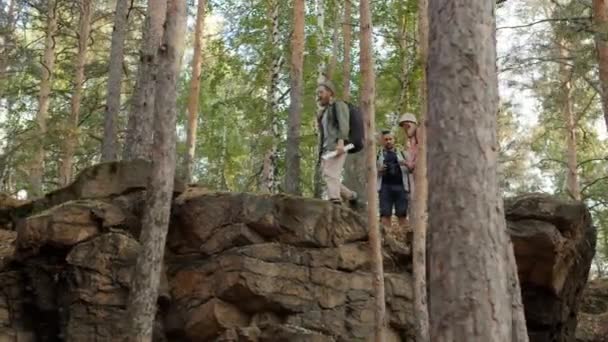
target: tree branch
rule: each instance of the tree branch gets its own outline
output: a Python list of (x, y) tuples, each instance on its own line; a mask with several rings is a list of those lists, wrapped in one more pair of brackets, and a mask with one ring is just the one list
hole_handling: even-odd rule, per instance
[[(511, 29), (516, 29), (530, 27), (539, 24), (547, 22), (571, 21), (586, 21), (591, 20), (591, 17), (587, 16), (589, 17), (583, 17), (561, 18), (548, 18), (525, 24), (513, 26), (509, 26), (497, 27), (496, 30)], [(506, 1), (507, 0), (502, 0), (502, 2)]]

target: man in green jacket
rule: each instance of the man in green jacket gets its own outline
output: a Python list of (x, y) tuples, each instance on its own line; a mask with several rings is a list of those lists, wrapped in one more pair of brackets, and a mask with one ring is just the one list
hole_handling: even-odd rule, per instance
[(335, 88), (332, 82), (328, 80), (318, 87), (317, 91), (318, 101), (322, 107), (317, 118), (319, 129), (321, 133), (321, 140), (320, 155), (336, 150), (338, 156), (325, 160), (322, 159), (322, 173), (327, 186), (329, 200), (337, 204), (341, 204), (341, 197), (349, 200), (351, 205), (357, 205), (357, 194), (341, 184), (341, 175), (347, 155), (344, 146), (349, 136), (350, 126), (349, 109), (347, 104), (342, 101), (335, 100)]

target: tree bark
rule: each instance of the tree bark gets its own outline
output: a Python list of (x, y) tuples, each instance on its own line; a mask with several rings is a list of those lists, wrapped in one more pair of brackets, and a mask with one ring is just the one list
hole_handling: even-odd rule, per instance
[(121, 103), (122, 75), (124, 55), (124, 47), (128, 22), (128, 11), (131, 0), (117, 0), (114, 20), (109, 65), (109, 74), (107, 88), (106, 108), (104, 122), (104, 133), (102, 145), (102, 161), (110, 161), (117, 159), (117, 136), (116, 119), (119, 113)]
[(80, 0), (79, 5), (80, 14), (78, 36), (78, 51), (75, 62), (74, 90), (71, 99), (71, 112), (67, 128), (67, 133), (65, 137), (63, 152), (59, 173), (59, 181), (60, 185), (65, 186), (72, 181), (73, 167), (73, 160), (76, 148), (78, 144), (78, 134), (80, 115), (81, 100), (85, 76), (85, 68), (87, 53), (87, 48), (91, 26), (91, 19), (93, 11), (91, 0)]
[[(356, 154), (349, 155), (345, 163), (344, 172), (344, 184), (350, 189), (354, 191), (358, 194), (361, 203), (367, 202), (366, 183), (367, 175), (360, 171), (366, 168), (366, 146), (363, 150)], [(343, 75), (343, 93), (342, 97), (344, 101), (350, 101), (351, 66), (352, 20), (351, 12), (352, 4), (350, 0), (345, 0), (344, 5), (343, 30), (344, 48)], [(361, 209), (366, 211), (366, 208)]]
[(337, 63), (339, 44), (339, 39), (338, 39), (340, 27), (340, 22), (338, 19), (340, 16), (340, 9), (339, 2), (335, 2), (335, 8), (334, 25), (332, 33), (332, 52), (328, 66), (326, 74), (328, 79), (333, 80)]
[[(47, 17), (45, 43), (44, 52), (42, 60), (42, 74), (38, 98), (38, 108), (36, 116), (37, 126), (36, 136), (40, 139), (44, 139), (47, 133), (47, 120), (52, 82), (52, 77), (55, 61), (55, 45), (54, 36), (56, 33), (57, 27), (56, 4), (55, 0), (49, 0), (47, 4)], [(39, 141), (36, 147), (33, 158), (33, 165), (30, 172), (30, 177), (31, 197), (37, 197), (42, 195), (42, 181), (44, 170), (44, 156), (45, 152), (43, 142)]]
[[(567, 148), (566, 152), (567, 160), (567, 168), (566, 187), (567, 191), (572, 198), (576, 200), (581, 200), (581, 194), (578, 180), (577, 163), (577, 154), (576, 133), (577, 125), (572, 106), (572, 87), (571, 83), (572, 69), (561, 62), (559, 68), (560, 72), (560, 79), (562, 94), (561, 98), (562, 102), (562, 113), (566, 128), (566, 134)], [(568, 58), (568, 53), (565, 47), (566, 42), (562, 40), (559, 47), (560, 58), (564, 60)]]
[[(401, 86), (399, 98), (397, 103), (396, 112), (397, 116), (404, 112), (407, 105), (407, 95), (409, 83), (408, 81), (410, 68), (408, 58), (408, 50), (407, 37), (408, 23), (407, 18), (408, 14), (406, 11), (401, 19), (401, 28), (399, 34), (399, 44), (401, 60), (401, 73), (400, 80)], [(420, 42), (420, 46), (422, 49), (423, 42)], [(428, 30), (428, 21), (427, 23), (427, 32)], [(421, 3), (422, 0), (419, 3), (419, 8)]]
[(148, 0), (148, 5), (144, 27), (139, 69), (136, 83), (134, 93), (131, 100), (132, 106), (128, 119), (126, 138), (123, 154), (123, 159), (128, 160), (140, 158), (149, 159), (150, 155), (150, 150), (153, 139), (153, 120), (156, 79), (157, 66), (158, 62), (157, 52), (161, 43), (163, 32), (163, 24), (165, 20), (167, 0)]
[(278, 156), (278, 141), (280, 138), (278, 123), (278, 109), (277, 92), (280, 73), (280, 69), (282, 64), (282, 57), (279, 48), (279, 5), (281, 2), (277, 0), (272, 0), (269, 7), (270, 27), (269, 33), (272, 58), (269, 79), (269, 86), (267, 102), (271, 119), (270, 130), (266, 130), (265, 135), (271, 137), (271, 145), (269, 150), (265, 154), (262, 185), (263, 183), (263, 191), (270, 193), (276, 193), (279, 186), (277, 178), (278, 170), (277, 162)]
[(427, 220), (428, 183), (427, 172), (427, 150), (426, 121), (428, 105), (426, 68), (428, 56), (428, 0), (419, 0), (418, 7), (419, 24), (418, 28), (419, 46), (419, 59), (422, 66), (420, 85), (420, 108), (419, 125), (417, 129), (418, 147), (414, 177), (415, 190), (414, 194), (412, 215), (413, 235), (412, 251), (413, 257), (414, 291), (414, 308), (416, 324), (416, 342), (429, 342), (429, 320), (426, 276), (427, 272), (426, 250)]
[(131, 336), (137, 336), (136, 341), (151, 341), (162, 266), (174, 184), (176, 152), (176, 126), (177, 110), (176, 106), (177, 92), (177, 85), (186, 32), (186, 0), (170, 0), (168, 2), (164, 36), (158, 52), (158, 76), (154, 116), (154, 140), (152, 150), (152, 169), (142, 221), (142, 230), (140, 241), (142, 246), (135, 267), (128, 307), (128, 317), (130, 318)]
[(369, 0), (360, 0), (360, 62), (362, 86), (361, 110), (365, 118), (366, 130), (365, 138), (366, 144), (368, 216), (370, 251), (373, 268), (373, 281), (376, 305), (375, 320), (375, 341), (384, 342), (385, 316), (385, 295), (381, 240), (377, 215), (378, 201), (375, 134), (375, 111), (374, 107), (375, 93), (375, 79), (374, 62), (372, 46), (372, 24), (370, 4)]
[(525, 330), (519, 287), (515, 270), (515, 259), (506, 231), (506, 225), (497, 177), (497, 142), (496, 135), (498, 103), (494, 3), (468, 0), (429, 0), (430, 33), (428, 64), (428, 110), (428, 136), (437, 138), (428, 140), (428, 155), (429, 199), (428, 208), (430, 240), (429, 263), (430, 341), (527, 341)]
[(205, 17), (205, 12), (207, 4), (207, 0), (198, 0), (197, 20), (195, 28), (194, 53), (192, 61), (192, 72), (188, 97), (188, 124), (186, 145), (187, 153), (185, 159), (183, 180), (186, 182), (191, 182), (195, 157), (196, 145), (196, 138), (198, 122), (199, 99), (201, 78), (201, 69), (203, 42), (203, 37)]
[(319, 84), (323, 83), (326, 79), (325, 70), (325, 62), (324, 43), (325, 31), (324, 27), (325, 15), (324, 0), (315, 0), (316, 4), (317, 22), (317, 47), (319, 59), (319, 63), (317, 66), (317, 83)]
[(290, 103), (288, 121), (288, 129), (286, 153), (286, 164), (285, 191), (290, 194), (301, 195), (300, 182), (300, 135), (301, 117), (303, 101), (303, 70), (304, 54), (305, 0), (295, 0), (293, 12), (294, 29), (291, 44), (291, 78)]
[(602, 106), (606, 127), (608, 131), (608, 11), (607, 0), (593, 0), (593, 19), (595, 27), (595, 40), (597, 52), (597, 57), (599, 68), (599, 75), (601, 92)]
[(350, 100), (350, 92), (351, 70), (351, 48), (352, 40), (351, 11), (352, 7), (351, 0), (345, 0), (344, 3), (343, 32), (344, 45), (343, 76), (343, 94), (342, 98), (345, 102)]

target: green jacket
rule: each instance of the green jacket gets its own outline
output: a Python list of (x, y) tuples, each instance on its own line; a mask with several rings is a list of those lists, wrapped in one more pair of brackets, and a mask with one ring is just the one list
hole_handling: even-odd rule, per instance
[[(335, 101), (326, 106), (319, 118), (319, 127), (322, 139), (321, 142), (321, 151), (322, 153), (335, 150), (339, 139), (346, 141), (349, 137), (350, 127), (349, 128), (350, 120), (350, 114), (348, 106), (344, 101)], [(335, 113), (336, 117), (334, 117), (333, 107), (335, 103), (336, 108)]]

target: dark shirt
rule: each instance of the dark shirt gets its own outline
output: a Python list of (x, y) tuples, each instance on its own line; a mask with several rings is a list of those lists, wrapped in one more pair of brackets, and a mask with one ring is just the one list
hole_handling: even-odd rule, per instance
[(383, 184), (390, 185), (398, 185), (402, 187), (403, 183), (402, 172), (398, 161), (397, 154), (392, 150), (384, 150), (384, 163), (386, 167), (382, 176), (382, 180)]

